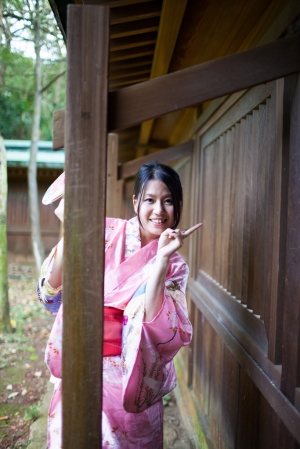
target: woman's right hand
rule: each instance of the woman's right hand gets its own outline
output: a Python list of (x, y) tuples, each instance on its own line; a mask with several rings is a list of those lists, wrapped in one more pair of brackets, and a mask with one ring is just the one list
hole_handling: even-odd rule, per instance
[(64, 220), (64, 199), (62, 198), (58, 206), (55, 210), (54, 212), (63, 224)]

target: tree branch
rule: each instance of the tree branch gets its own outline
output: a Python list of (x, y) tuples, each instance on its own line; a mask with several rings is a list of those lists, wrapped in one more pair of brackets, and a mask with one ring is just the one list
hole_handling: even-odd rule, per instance
[(40, 94), (41, 94), (45, 91), (58, 79), (66, 73), (66, 70), (65, 70), (59, 74), (55, 77), (45, 86), (41, 89)]

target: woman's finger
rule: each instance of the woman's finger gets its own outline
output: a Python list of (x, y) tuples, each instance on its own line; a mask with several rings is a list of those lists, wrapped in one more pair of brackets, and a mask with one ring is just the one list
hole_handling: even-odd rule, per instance
[(203, 225), (201, 224), (203, 223), (199, 223), (190, 228), (182, 232), (183, 238), (186, 238), (187, 237)]

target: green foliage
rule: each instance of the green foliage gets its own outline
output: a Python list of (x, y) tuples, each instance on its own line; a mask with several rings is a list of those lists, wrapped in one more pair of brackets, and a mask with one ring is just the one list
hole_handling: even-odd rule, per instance
[(29, 440), (25, 443), (17, 443), (14, 447), (14, 449), (27, 449), (29, 445), (32, 441), (33, 440)]
[(25, 410), (24, 417), (27, 421), (35, 421), (39, 416), (40, 402), (38, 402), (38, 403), (29, 407)]
[[(42, 14), (40, 39), (39, 44), (42, 50), (42, 89), (43, 93), (41, 113), (40, 140), (52, 140), (52, 116), (54, 110), (64, 107), (65, 103), (65, 72), (64, 45), (48, 1), (44, 0), (39, 0), (40, 8), (37, 13), (35, 1), (31, 0), (24, 2), (17, 0), (4, 0), (3, 22), (4, 23), (2, 46), (0, 41), (0, 134), (6, 139), (23, 139), (30, 140), (31, 136), (32, 117), (34, 108), (34, 82), (35, 60), (34, 49), (32, 45), (32, 57), (25, 56), (22, 52), (20, 44), (25, 42), (29, 45), (35, 40), (36, 22), (37, 14)], [(47, 90), (43, 91), (46, 86)]]
[(2, 82), (0, 86), (0, 134), (7, 139), (29, 139), (31, 131), (31, 118), (33, 110), (33, 80), (34, 62), (31, 58), (27, 58), (20, 54), (11, 52), (8, 48), (2, 47), (0, 51)]

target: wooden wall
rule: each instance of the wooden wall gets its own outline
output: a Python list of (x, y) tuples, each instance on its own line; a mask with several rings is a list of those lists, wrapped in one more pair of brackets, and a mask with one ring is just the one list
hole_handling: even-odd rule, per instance
[[(7, 228), (8, 250), (10, 257), (22, 255), (29, 259), (33, 257), (32, 253), (30, 227), (29, 204), (27, 183), (26, 180), (8, 180), (7, 221)], [(59, 238), (60, 225), (58, 219), (54, 213), (54, 210), (58, 203), (52, 205), (44, 206), (41, 201), (43, 196), (53, 179), (45, 183), (39, 182), (40, 213), (40, 217), (43, 241), (45, 246), (46, 255), (57, 242)]]
[[(190, 194), (190, 223), (203, 222), (203, 230), (190, 237), (189, 258), (191, 273), (188, 289), (190, 313), (194, 328), (193, 344), (181, 352), (177, 362), (183, 398), (181, 402), (186, 419), (196, 432), (195, 447), (203, 437), (202, 447), (249, 449), (281, 449), (300, 448), (300, 404), (299, 397), (300, 377), (299, 360), (300, 301), (299, 262), (300, 258), (299, 215), (300, 131), (299, 127), (300, 89), (299, 75), (253, 88), (245, 93), (236, 94), (228, 98), (196, 135), (192, 180)], [(197, 422), (201, 424), (201, 430), (197, 429)]]

